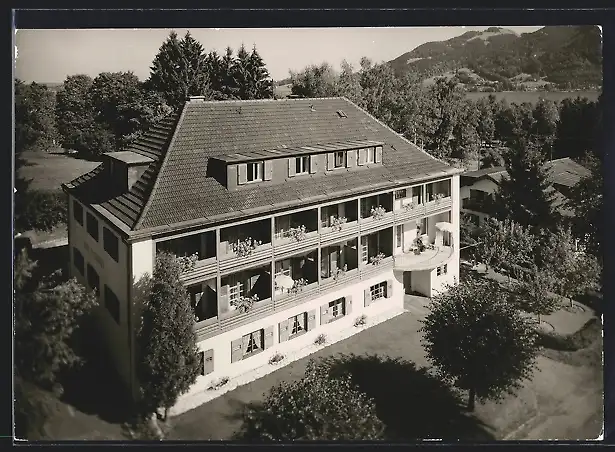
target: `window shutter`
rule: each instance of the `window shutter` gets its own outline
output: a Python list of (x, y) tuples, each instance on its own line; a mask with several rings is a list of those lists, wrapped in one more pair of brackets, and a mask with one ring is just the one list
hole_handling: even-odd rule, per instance
[(288, 319), (279, 323), (279, 342), (281, 343), (287, 341), (289, 338), (289, 325), (290, 321)]
[(317, 172), (318, 170), (318, 162), (319, 156), (312, 155), (311, 157), (310, 155), (310, 174), (313, 174)]
[(219, 298), (218, 296), (219, 303), (218, 304), (220, 313), (224, 313), (229, 311), (230, 308), (229, 305), (228, 293), (229, 287), (228, 285), (222, 285), (220, 288)]
[(203, 371), (203, 375), (211, 374), (214, 370), (214, 349), (210, 349), (204, 352), (204, 361), (202, 369)]
[(316, 326), (316, 310), (312, 310), (307, 313), (307, 331), (309, 331), (313, 330)]
[(323, 304), (325, 305), (321, 305), (320, 312), (320, 318), (321, 316), (320, 325), (324, 325), (328, 323), (329, 317), (328, 304)]
[(352, 296), (347, 296), (349, 297), (345, 297), (345, 310), (344, 315), (350, 315), (352, 311)]
[(231, 342), (231, 363), (233, 363), (242, 360), (243, 356), (243, 341), (245, 337), (244, 338), (240, 338)]
[(371, 296), (371, 292), (370, 288), (366, 288), (364, 291), (364, 306), (366, 307), (370, 306), (372, 301)]
[(393, 281), (392, 279), (388, 279), (387, 282), (386, 295), (385, 293), (386, 298), (391, 298), (393, 294)]
[(265, 160), (264, 163), (264, 175), (263, 179), (266, 180), (271, 180), (272, 178), (272, 161), (270, 160)]
[(358, 152), (358, 165), (361, 166), (365, 164), (366, 160), (366, 149), (359, 149)]
[(334, 153), (328, 153), (327, 156), (327, 170), (333, 170), (334, 168)]
[(273, 325), (268, 327), (264, 330), (264, 349), (267, 349), (273, 346), (274, 342), (274, 327)]
[(356, 166), (357, 158), (357, 151), (355, 150), (351, 150), (347, 152), (347, 156), (346, 167), (349, 168), (354, 167)]
[(288, 161), (288, 173), (289, 177), (291, 177), (295, 176), (296, 172), (296, 165), (295, 158), (289, 158)]
[(242, 185), (247, 183), (247, 164), (239, 164), (237, 165), (238, 169), (238, 185)]
[(377, 146), (376, 149), (375, 161), (376, 163), (380, 163), (382, 162), (383, 152), (383, 147), (381, 146)]

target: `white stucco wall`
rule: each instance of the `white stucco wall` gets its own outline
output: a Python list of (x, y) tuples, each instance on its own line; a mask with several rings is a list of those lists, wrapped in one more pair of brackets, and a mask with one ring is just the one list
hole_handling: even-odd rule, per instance
[[(288, 357), (284, 364), (288, 363), (293, 350), (298, 350), (312, 344), (318, 335), (324, 333), (330, 339), (331, 335), (343, 329), (353, 327), (355, 320), (363, 314), (368, 317), (376, 316), (380, 313), (392, 310), (403, 310), (403, 283), (395, 277), (392, 269), (353, 285), (348, 285), (337, 291), (326, 294), (284, 311), (278, 312), (269, 317), (256, 321), (233, 330), (203, 341), (198, 344), (200, 350), (206, 351), (210, 349), (214, 349), (214, 372), (205, 376), (200, 376), (189, 392), (180, 399), (179, 404), (185, 403), (185, 399), (205, 390), (215, 381), (223, 377), (233, 378), (260, 367), (268, 364), (270, 357), (279, 352)], [(231, 364), (231, 342), (247, 334), (274, 325), (274, 345), (258, 354)], [(314, 329), (294, 339), (279, 343), (279, 323), (291, 317), (312, 310), (316, 311), (316, 325)], [(338, 298), (352, 296), (352, 309), (351, 313), (340, 319), (325, 325), (320, 325), (320, 306)], [(364, 304), (364, 289), (368, 288), (373, 285), (389, 279), (393, 279), (393, 294), (391, 298), (383, 298), (374, 302), (366, 308)], [(356, 332), (362, 330), (356, 327)]]
[[(73, 247), (77, 247), (82, 254), (85, 262), (85, 274), (89, 263), (98, 274), (100, 279), (100, 290), (99, 305), (94, 311), (97, 326), (99, 331), (91, 333), (100, 335), (102, 339), (101, 343), (120, 377), (128, 384), (130, 378), (129, 349), (129, 327), (127, 313), (128, 287), (128, 247), (98, 213), (82, 205), (84, 210), (84, 223), (82, 227), (73, 217), (73, 197), (69, 195), (69, 217), (68, 226), (69, 230), (70, 264), (71, 274), (87, 287), (87, 280), (86, 275), (81, 275), (74, 265)], [(118, 259), (117, 263), (105, 250), (103, 244), (103, 226), (111, 230), (118, 238)], [(117, 323), (105, 306), (105, 285), (109, 287), (119, 300), (119, 323)], [(86, 220), (87, 213), (93, 214), (98, 221), (99, 240), (97, 241), (87, 233)]]

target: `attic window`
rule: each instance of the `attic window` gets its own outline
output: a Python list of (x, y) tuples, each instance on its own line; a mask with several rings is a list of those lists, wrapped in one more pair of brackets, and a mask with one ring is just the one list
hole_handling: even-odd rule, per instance
[(347, 118), (347, 117), (346, 113), (342, 110), (338, 110), (337, 113), (340, 118)]

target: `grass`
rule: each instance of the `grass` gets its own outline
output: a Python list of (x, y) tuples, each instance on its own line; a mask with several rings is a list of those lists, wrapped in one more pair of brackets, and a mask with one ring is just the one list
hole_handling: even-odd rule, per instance
[(487, 97), (491, 94), (495, 96), (497, 100), (505, 99), (509, 102), (519, 103), (518, 104), (526, 102), (533, 103), (537, 103), (542, 98), (554, 101), (559, 102), (566, 98), (586, 97), (593, 101), (597, 100), (600, 94), (600, 91), (580, 91), (562, 92), (532, 91), (523, 92), (522, 90), (517, 92), (496, 92), (492, 93), (484, 92), (470, 92), (465, 94), (466, 99), (476, 100)]
[(539, 336), (542, 347), (541, 354), (553, 360), (576, 366), (600, 367), (602, 364), (602, 326), (599, 318), (592, 318), (578, 331), (570, 335), (562, 335), (555, 333), (540, 333)]
[(100, 164), (99, 162), (82, 159), (72, 156), (63, 153), (61, 149), (53, 152), (35, 151), (28, 151), (23, 154), (26, 164), (22, 169), (20, 175), (27, 179), (32, 179), (30, 188), (34, 190), (55, 191), (60, 191), (62, 183), (68, 182), (90, 171)]

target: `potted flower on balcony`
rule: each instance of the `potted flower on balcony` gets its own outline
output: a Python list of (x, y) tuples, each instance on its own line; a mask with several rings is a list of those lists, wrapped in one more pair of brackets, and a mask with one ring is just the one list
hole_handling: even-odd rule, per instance
[(255, 302), (259, 301), (259, 297), (256, 294), (250, 297), (245, 296), (241, 296), (235, 300), (231, 301), (231, 306), (240, 311), (238, 312), (244, 313), (250, 310), (253, 306)]
[(346, 273), (346, 272), (348, 269), (348, 265), (346, 264), (344, 264), (343, 268), (337, 268), (332, 272), (333, 274), (333, 278), (336, 282), (339, 278), (339, 277)]
[(404, 209), (407, 211), (409, 211), (413, 210), (416, 206), (417, 205), (415, 201), (413, 199), (411, 202), (404, 205)]
[(382, 206), (378, 206), (376, 207), (372, 207), (370, 213), (372, 217), (376, 220), (380, 219), (385, 215), (386, 211)]
[(380, 252), (377, 255), (370, 257), (370, 263), (373, 265), (379, 265), (381, 262), (385, 257), (384, 253)]
[(284, 232), (284, 237), (289, 238), (293, 238), (298, 242), (305, 239), (306, 237), (307, 231), (306, 226), (302, 225), (297, 227), (293, 227), (288, 230)]
[(335, 231), (341, 231), (343, 226), (347, 221), (347, 218), (342, 216), (334, 216), (331, 220), (331, 229)]
[(441, 200), (445, 197), (443, 193), (436, 193), (434, 196), (435, 203), (438, 204), (439, 204)]
[(300, 279), (295, 280), (290, 292), (295, 294), (303, 290), (303, 288), (308, 284), (307, 280), (303, 278), (298, 278)]
[(191, 271), (195, 267), (199, 257), (198, 252), (188, 256), (177, 256), (175, 257), (177, 261), (180, 266), (182, 273)]
[(422, 238), (420, 236), (416, 238), (414, 242), (415, 243), (415, 247), (414, 251), (417, 255), (424, 251), (426, 249), (426, 245), (423, 242)]
[(243, 239), (239, 239), (231, 244), (231, 248), (234, 253), (239, 257), (245, 257), (250, 255), (256, 248), (262, 244), (262, 241), (255, 240), (250, 237)]

